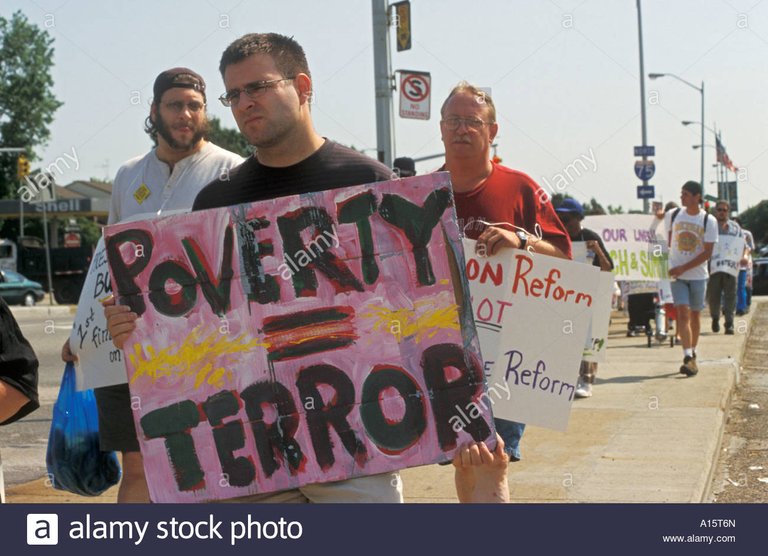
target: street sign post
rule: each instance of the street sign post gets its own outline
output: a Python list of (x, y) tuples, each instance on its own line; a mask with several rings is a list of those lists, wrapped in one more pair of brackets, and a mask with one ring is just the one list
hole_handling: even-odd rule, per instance
[(634, 146), (634, 156), (638, 157), (647, 156), (655, 156), (655, 146), (647, 145), (645, 146)]
[(428, 120), (430, 117), (430, 98), (431, 80), (430, 73), (405, 70), (400, 70), (400, 117), (411, 119), (419, 119)]
[(655, 186), (651, 185), (637, 185), (637, 199), (653, 199), (655, 196)]
[(655, 163), (651, 160), (637, 160), (635, 164), (634, 168), (637, 178), (645, 181), (650, 180), (654, 176), (655, 172)]

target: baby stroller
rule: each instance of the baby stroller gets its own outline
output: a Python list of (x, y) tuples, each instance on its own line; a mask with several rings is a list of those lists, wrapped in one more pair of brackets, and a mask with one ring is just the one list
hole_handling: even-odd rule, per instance
[[(664, 305), (659, 302), (658, 294), (652, 293), (640, 293), (628, 295), (627, 304), (629, 316), (629, 320), (627, 336), (633, 337), (641, 334), (645, 334), (647, 341), (647, 345), (650, 349), (654, 336), (658, 343), (663, 343), (667, 340), (668, 336), (666, 329)], [(671, 342), (674, 346), (674, 335)]]

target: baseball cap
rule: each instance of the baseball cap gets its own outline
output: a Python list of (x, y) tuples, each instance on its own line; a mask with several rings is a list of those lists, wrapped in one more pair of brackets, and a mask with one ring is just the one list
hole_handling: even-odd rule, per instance
[(415, 167), (415, 163), (413, 159), (409, 157), (398, 157), (393, 162), (393, 167), (399, 169), (399, 177), (410, 177), (416, 175)]
[(571, 198), (565, 198), (559, 207), (555, 208), (555, 212), (568, 213), (574, 213), (583, 216), (583, 207), (580, 202), (575, 199)]
[(682, 187), (682, 189), (688, 192), (693, 195), (702, 195), (702, 189), (701, 185), (697, 182), (693, 181), (687, 181)]
[(181, 67), (176, 67), (162, 72), (157, 77), (154, 83), (153, 91), (155, 102), (159, 101), (165, 91), (172, 88), (186, 88), (195, 90), (200, 92), (205, 100), (205, 83), (203, 78), (195, 72), (187, 68)]

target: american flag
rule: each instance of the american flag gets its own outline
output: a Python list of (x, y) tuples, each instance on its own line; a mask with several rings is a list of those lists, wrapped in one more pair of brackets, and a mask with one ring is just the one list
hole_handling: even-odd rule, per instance
[(717, 137), (716, 140), (717, 162), (724, 165), (730, 170), (734, 172), (738, 172), (738, 168), (734, 165), (732, 161), (728, 155), (725, 148), (722, 143), (719, 137)]

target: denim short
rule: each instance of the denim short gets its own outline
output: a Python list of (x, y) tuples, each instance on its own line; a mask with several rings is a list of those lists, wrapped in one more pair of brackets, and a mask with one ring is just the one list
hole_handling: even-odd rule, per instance
[(671, 281), (671, 291), (675, 306), (686, 305), (693, 311), (699, 312), (703, 310), (705, 306), (705, 294), (707, 279), (693, 280), (683, 280), (677, 279)]
[(503, 440), (505, 445), (505, 451), (510, 457), (510, 462), (515, 462), (520, 461), (521, 457), (520, 446), (520, 441), (525, 429), (525, 424), (503, 419), (495, 418), (494, 422), (496, 430)]

